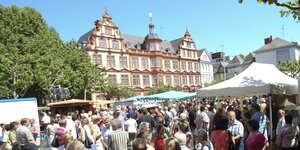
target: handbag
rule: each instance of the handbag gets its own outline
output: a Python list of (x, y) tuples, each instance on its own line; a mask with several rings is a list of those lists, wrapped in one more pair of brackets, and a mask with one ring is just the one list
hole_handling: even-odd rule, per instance
[(57, 138), (57, 134), (55, 134), (54, 138), (51, 143), (51, 146), (55, 148), (58, 148), (59, 147), (59, 143)]
[(85, 133), (85, 139), (84, 143), (83, 143), (86, 148), (92, 148), (93, 142), (88, 136), (86, 130)]

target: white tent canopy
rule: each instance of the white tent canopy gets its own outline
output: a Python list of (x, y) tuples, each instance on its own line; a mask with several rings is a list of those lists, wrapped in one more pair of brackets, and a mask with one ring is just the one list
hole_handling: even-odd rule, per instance
[(278, 70), (275, 66), (270, 64), (252, 63), (246, 70), (234, 77), (221, 83), (197, 90), (197, 96), (247, 96), (260, 95), (272, 93), (276, 93), (279, 89), (280, 91), (284, 90), (288, 94), (298, 94), (298, 84), (297, 80), (290, 77)]

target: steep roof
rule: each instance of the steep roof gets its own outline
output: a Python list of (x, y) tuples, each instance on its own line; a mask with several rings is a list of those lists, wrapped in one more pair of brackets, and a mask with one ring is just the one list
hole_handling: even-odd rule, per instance
[(91, 37), (94, 29), (92, 29), (80, 37), (78, 41), (77, 40), (77, 44), (87, 43), (88, 39), (88, 37)]
[(300, 46), (295, 43), (289, 42), (277, 37), (277, 39), (276, 37), (273, 41), (272, 39), (272, 42), (263, 46), (254, 52), (255, 53), (264, 51), (273, 50), (277, 48), (287, 47), (292, 46), (298, 46), (298, 47)]
[(254, 62), (255, 62), (255, 53), (249, 53), (246, 57), (243, 63), (244, 64), (248, 64)]
[(244, 60), (238, 55), (236, 56), (229, 62), (229, 66), (238, 65), (242, 64)]

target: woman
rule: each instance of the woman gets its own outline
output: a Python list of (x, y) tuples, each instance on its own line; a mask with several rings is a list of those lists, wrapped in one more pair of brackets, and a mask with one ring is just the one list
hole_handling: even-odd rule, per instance
[(8, 124), (4, 124), (3, 127), (2, 135), (3, 135), (2, 145), (0, 147), (2, 150), (11, 150), (12, 148), (9, 138), (10, 126)]
[(300, 138), (300, 135), (298, 126), (297, 126), (292, 123), (293, 119), (294, 118), (290, 115), (285, 115), (284, 117), (286, 125), (285, 123), (285, 125), (282, 129), (277, 138), (276, 144), (277, 144), (280, 149), (281, 150), (295, 150), (297, 149), (297, 145)]
[(166, 133), (166, 130), (163, 125), (157, 125), (156, 128), (154, 135), (153, 133), (154, 138), (153, 136), (155, 146), (155, 150), (164, 150), (164, 139), (168, 136), (164, 133)]
[(103, 142), (101, 138), (100, 139), (101, 135), (101, 131), (98, 125), (100, 121), (100, 117), (96, 115), (93, 115), (91, 118), (93, 125), (92, 123), (92, 128), (94, 132), (94, 136), (96, 148), (98, 150), (102, 150), (104, 149), (103, 144), (104, 140)]
[(9, 139), (12, 146), (12, 150), (20, 150), (17, 140), (16, 135), (16, 131), (19, 126), (19, 122), (15, 121), (13, 122), (11, 122), (10, 125), (11, 130), (9, 134)]
[(230, 145), (229, 143), (232, 143), (232, 137), (227, 129), (228, 129), (228, 120), (225, 116), (221, 116), (215, 120), (215, 129), (216, 130), (212, 131), (211, 137), (211, 141), (216, 150), (228, 150)]
[(198, 150), (213, 150), (213, 148), (212, 144), (208, 139), (207, 131), (203, 129), (197, 129), (199, 130), (195, 130), (195, 146), (196, 144), (195, 149)]
[(93, 143), (90, 149), (91, 150), (96, 150), (96, 148), (94, 136), (94, 131), (90, 123), (89, 122), (88, 118), (84, 117), (82, 120), (83, 129), (82, 127), (81, 130), (81, 141), (84, 142), (85, 142), (86, 138), (89, 138)]
[(266, 140), (263, 134), (258, 131), (259, 127), (259, 123), (257, 121), (253, 120), (249, 120), (248, 122), (247, 120), (247, 126), (250, 133), (249, 134), (246, 141), (247, 149), (250, 150), (262, 150), (266, 148), (267, 141)]
[(63, 142), (65, 147), (67, 147), (68, 144), (73, 141), (74, 137), (73, 139), (73, 136), (71, 132), (66, 132), (63, 137)]
[(165, 145), (164, 150), (181, 150), (180, 144), (179, 143), (176, 139), (172, 137), (173, 138), (170, 138), (166, 139), (164, 143), (165, 143)]
[[(56, 132), (59, 127), (59, 125), (58, 125), (56, 120), (53, 118), (51, 118), (50, 124), (48, 124), (46, 128), (46, 132), (48, 136), (48, 145), (52, 146), (51, 145), (51, 144), (54, 138)], [(52, 147), (51, 146), (51, 150), (55, 150), (58, 148)]]
[(58, 146), (59, 144), (58, 150), (64, 150), (64, 146), (63, 137), (66, 132), (67, 132), (66, 125), (67, 121), (65, 119), (61, 119), (60, 121), (59, 119), (59, 126), (61, 126), (57, 129), (56, 133), (56, 137), (58, 140)]

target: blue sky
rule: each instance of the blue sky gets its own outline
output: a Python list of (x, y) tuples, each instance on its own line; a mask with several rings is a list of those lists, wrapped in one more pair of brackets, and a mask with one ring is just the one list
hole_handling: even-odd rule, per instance
[[(196, 43), (198, 49), (205, 48), (210, 52), (222, 51), (221, 45), (224, 45), (224, 50), (227, 55), (247, 54), (254, 51), (264, 45), (264, 38), (271, 36), (283, 38), (288, 41), (294, 41), (300, 43), (300, 23), (296, 23), (291, 17), (285, 18), (280, 17), (279, 11), (279, 7), (259, 4), (254, 0), (245, 0), (243, 4), (239, 4), (236, 0), (187, 0), (183, 1), (175, 0), (83, 0), (50, 0), (46, 1), (34, 0), (5, 0), (0, 2), (3, 6), (11, 6), (13, 3), (20, 7), (28, 6), (34, 8), (40, 12), (48, 24), (56, 29), (64, 41), (73, 39), (78, 40), (80, 36), (93, 28), (95, 20), (102, 19), (102, 14), (106, 7), (123, 34), (146, 36), (148, 32), (149, 17), (147, 16), (151, 11), (153, 15), (153, 22), (155, 25), (155, 32), (159, 34), (162, 39), (167, 40), (172, 40), (183, 36), (187, 27), (193, 38)], [(284, 24), (284, 35), (282, 28)]]

